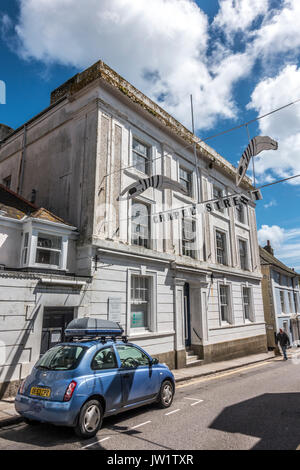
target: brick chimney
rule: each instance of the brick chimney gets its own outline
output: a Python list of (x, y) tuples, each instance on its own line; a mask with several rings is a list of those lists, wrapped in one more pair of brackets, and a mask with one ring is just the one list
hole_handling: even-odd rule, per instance
[(265, 250), (269, 252), (273, 257), (274, 255), (274, 250), (271, 245), (269, 240), (267, 240), (267, 245), (265, 246), (264, 247)]

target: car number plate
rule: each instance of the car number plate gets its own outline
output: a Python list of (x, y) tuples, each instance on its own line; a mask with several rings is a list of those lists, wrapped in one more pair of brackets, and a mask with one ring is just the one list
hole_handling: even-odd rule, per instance
[(31, 395), (43, 397), (50, 397), (51, 391), (49, 388), (33, 387), (32, 386), (30, 393)]

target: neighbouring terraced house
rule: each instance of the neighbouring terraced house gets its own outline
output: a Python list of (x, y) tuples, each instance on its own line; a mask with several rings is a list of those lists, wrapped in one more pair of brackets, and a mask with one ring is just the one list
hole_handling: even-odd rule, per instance
[[(213, 149), (198, 139), (174, 118), (103, 63), (99, 61), (87, 70), (75, 76), (52, 92), (50, 106), (15, 131), (2, 126), (0, 153), (0, 182), (13, 192), (52, 213), (61, 220), (63, 228), (59, 236), (54, 235), (46, 224), (33, 230), (27, 218), (20, 230), (14, 256), (4, 256), (5, 245), (0, 246), (0, 261), (3, 265), (0, 274), (0, 340), (9, 343), (0, 382), (16, 381), (21, 378), (43, 350), (43, 335), (53, 338), (51, 344), (61, 340), (65, 322), (74, 316), (93, 316), (120, 321), (130, 339), (173, 368), (266, 351), (266, 336), (261, 288), (261, 276), (254, 202), (248, 198), (252, 188), (249, 178), (244, 178), (238, 196), (225, 198), (236, 193), (236, 169)], [(150, 187), (136, 198), (119, 198), (121, 190), (138, 180), (153, 175), (164, 175), (181, 184), (186, 193)], [(71, 237), (70, 263), (66, 263), (67, 254), (66, 229)], [(216, 200), (202, 210), (196, 210), (200, 201)], [(12, 270), (15, 274), (13, 291), (7, 276)], [(29, 351), (19, 356), (14, 353), (17, 348)], [(198, 157), (196, 170), (194, 146)], [(0, 233), (5, 232), (1, 218)], [(240, 194), (248, 197), (241, 203)], [(79, 233), (75, 241), (75, 227)]]
[(300, 275), (293, 269), (288, 267), (274, 256), (274, 251), (269, 240), (264, 248), (260, 247), (261, 270), (263, 275), (262, 284), (263, 300), (266, 324), (268, 349), (276, 349), (276, 340), (275, 336), (281, 327), (288, 335), (292, 346), (300, 346), (300, 298), (299, 281)]

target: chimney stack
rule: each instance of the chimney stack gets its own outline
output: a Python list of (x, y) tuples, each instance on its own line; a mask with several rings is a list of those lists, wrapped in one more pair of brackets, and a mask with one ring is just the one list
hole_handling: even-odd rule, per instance
[(14, 131), (14, 129), (4, 124), (1, 124), (0, 122), (0, 142), (8, 136), (8, 135)]
[(273, 257), (274, 255), (274, 251), (270, 243), (270, 240), (267, 240), (267, 245), (265, 246), (264, 247), (265, 250), (269, 252)]

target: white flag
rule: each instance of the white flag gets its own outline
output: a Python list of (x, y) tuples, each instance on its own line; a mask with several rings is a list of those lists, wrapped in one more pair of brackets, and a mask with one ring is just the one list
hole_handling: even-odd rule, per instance
[(138, 180), (137, 182), (133, 183), (125, 188), (121, 193), (117, 200), (123, 199), (123, 196), (126, 195), (125, 198), (130, 199), (139, 195), (145, 191), (150, 187), (158, 189), (169, 189), (183, 193), (185, 195), (189, 194), (188, 193), (184, 186), (178, 182), (171, 179), (165, 176), (161, 175), (156, 175), (143, 179)]

